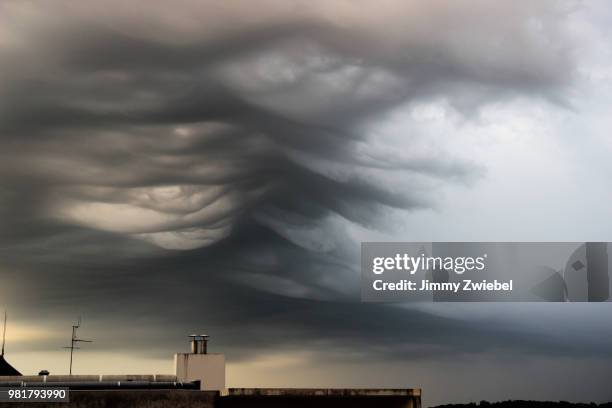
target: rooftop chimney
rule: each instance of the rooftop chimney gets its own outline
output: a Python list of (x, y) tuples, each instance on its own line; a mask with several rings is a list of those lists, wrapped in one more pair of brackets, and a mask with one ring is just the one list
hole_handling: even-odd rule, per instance
[(202, 334), (201, 336), (200, 334), (199, 349), (199, 354), (207, 354), (207, 345), (209, 336), (204, 334)]
[(189, 336), (191, 340), (190, 341), (191, 354), (207, 354), (207, 344), (209, 336), (204, 334), (198, 335), (193, 334)]
[(192, 334), (193, 335), (189, 335), (190, 339), (190, 342), (191, 354), (198, 354), (198, 342), (197, 337), (198, 339), (198, 335)]

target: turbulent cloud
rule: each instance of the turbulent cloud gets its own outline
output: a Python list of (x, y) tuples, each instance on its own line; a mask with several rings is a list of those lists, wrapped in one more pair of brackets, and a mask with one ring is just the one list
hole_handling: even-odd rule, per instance
[[(407, 151), (400, 156), (373, 147), (372, 126), (395, 106), (441, 96), (464, 108), (516, 93), (534, 93), (553, 98), (570, 78), (570, 49), (557, 40), (563, 36), (562, 7), (555, 4), (494, 6), (484, 1), (469, 9), (442, 2), (405, 4), (388, 2), (370, 11), (347, 1), (332, 7), (323, 3), (297, 3), (293, 8), (278, 2), (266, 2), (259, 11), (244, 11), (252, 7), (187, 2), (169, 12), (165, 3), (153, 4), (145, 13), (135, 4), (87, 7), (68, 2), (38, 7), (9, 2), (3, 5), (2, 98), (0, 109), (2, 140), (2, 174), (13, 183), (37, 184), (37, 210), (43, 217), (137, 237), (170, 249), (190, 249), (209, 245), (229, 236), (237, 223), (272, 210), (287, 223), (313, 223), (332, 212), (357, 223), (371, 224), (376, 207), (416, 208), (431, 205), (426, 186), (400, 193), (384, 182), (386, 173), (400, 171), (417, 186), (423, 177), (446, 179), (468, 178), (474, 175), (474, 166), (441, 150), (410, 157), (420, 142), (415, 135), (405, 135)], [(21, 187), (8, 185), (9, 193)]]
[[(609, 349), (594, 337), (579, 340), (591, 350), (580, 349), (561, 336), (549, 343), (548, 332), (534, 337), (528, 331), (474, 323), (419, 310), (356, 303), (357, 242), (362, 231), (383, 228), (390, 210), (414, 211), (437, 207), (441, 185), (473, 183), (486, 170), (459, 146), (430, 137), (422, 125), (390, 127), (398, 113), (413, 112), (433, 123), (445, 112), (427, 110), (432, 103), (452, 112), (458, 123), (471, 121), (482, 107), (522, 97), (565, 107), (575, 76), (574, 40), (567, 20), (572, 10), (568, 2), (505, 2), (473, 1), (468, 5), (450, 1), (382, 2), (327, 1), (289, 2), (264, 0), (259, 2), (132, 2), (2, 2), (0, 11), (0, 275), (6, 283), (0, 287), (0, 297), (29, 321), (34, 305), (58, 319), (78, 310), (102, 328), (95, 334), (100, 347), (125, 349), (129, 339), (150, 338), (150, 353), (163, 354), (197, 323), (212, 330), (231, 353), (232, 361), (244, 361), (255, 353), (308, 348), (312, 337), (343, 359), (436, 359), (455, 353), (484, 353), (500, 349), (553, 356), (610, 357)], [(111, 324), (123, 328), (121, 340), (107, 330)]]

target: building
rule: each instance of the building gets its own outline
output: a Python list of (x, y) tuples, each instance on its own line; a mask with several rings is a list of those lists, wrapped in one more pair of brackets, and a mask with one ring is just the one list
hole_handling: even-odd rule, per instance
[[(65, 406), (79, 408), (163, 408), (167, 407), (178, 408), (304, 408), (309, 407), (328, 408), (421, 408), (421, 389), (348, 389), (252, 388), (226, 388), (225, 377), (225, 355), (208, 353), (208, 335), (191, 335), (190, 353), (178, 353), (174, 355), (175, 375), (48, 375), (47, 371), (35, 376), (22, 376), (3, 359), (7, 366), (14, 370), (13, 375), (0, 375), (0, 388), (10, 387), (31, 388), (69, 388), (70, 403), (37, 402), (37, 408)], [(17, 403), (11, 402), (10, 408), (29, 407), (29, 402)]]
[(18, 376), (22, 374), (17, 370), (6, 361), (4, 357), (5, 353), (6, 338), (7, 320), (7, 314), (5, 310), (4, 317), (4, 322), (3, 331), (2, 344), (0, 354), (0, 376)]
[(225, 384), (225, 354), (208, 354), (208, 335), (191, 335), (190, 347), (191, 353), (178, 353), (174, 355), (175, 373), (177, 381), (183, 382), (200, 381), (202, 391), (217, 391), (224, 392), (226, 387)]
[(22, 374), (12, 366), (5, 360), (4, 355), (5, 354), (1, 354), (0, 357), (0, 376), (19, 376)]

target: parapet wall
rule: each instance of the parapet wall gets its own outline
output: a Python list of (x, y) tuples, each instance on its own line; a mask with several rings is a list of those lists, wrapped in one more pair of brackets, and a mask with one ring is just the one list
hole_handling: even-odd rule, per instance
[(177, 381), (177, 377), (174, 375), (158, 374), (151, 374), (149, 375), (54, 375), (42, 376), (38, 375), (30, 376), (0, 376), (0, 382), (23, 382), (27, 383), (50, 382), (98, 382), (121, 381), (138, 381), (161, 382), (173, 382)]
[(228, 395), (220, 398), (214, 408), (309, 408), (313, 407), (321, 408), (421, 408), (421, 389), (299, 389), (251, 388), (247, 389), (241, 388), (228, 389)]
[(7, 387), (56, 387), (67, 388), (72, 391), (81, 390), (97, 390), (101, 391), (108, 390), (130, 389), (137, 390), (167, 390), (186, 389), (197, 390), (201, 389), (201, 385), (200, 381), (177, 381), (176, 376), (170, 375), (80, 375), (70, 376), (55, 375), (51, 376), (0, 376), (0, 388)]
[(407, 397), (420, 396), (421, 389), (399, 389), (383, 388), (379, 389), (369, 388), (229, 388), (227, 394), (229, 396), (251, 397), (256, 396), (264, 396), (268, 397), (279, 396), (318, 397), (326, 396), (329, 397), (388, 397), (392, 396), (399, 397)]

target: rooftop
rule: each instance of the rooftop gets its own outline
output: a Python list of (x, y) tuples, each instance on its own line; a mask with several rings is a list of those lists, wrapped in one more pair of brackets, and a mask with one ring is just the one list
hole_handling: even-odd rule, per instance
[(12, 366), (5, 360), (3, 355), (0, 355), (0, 376), (19, 376), (21, 373)]

